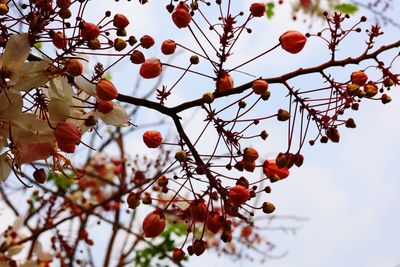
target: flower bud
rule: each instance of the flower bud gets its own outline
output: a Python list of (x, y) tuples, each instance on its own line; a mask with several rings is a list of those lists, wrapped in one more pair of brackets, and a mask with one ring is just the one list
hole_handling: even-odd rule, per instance
[(7, 4), (5, 3), (0, 3), (0, 15), (4, 16), (5, 15), (9, 12), (9, 8)]
[(382, 94), (381, 98), (381, 102), (384, 104), (387, 104), (391, 102), (392, 100), (392, 99), (389, 95), (385, 94)]
[(256, 168), (256, 164), (255, 161), (247, 161), (243, 160), (240, 162), (242, 162), (244, 170), (248, 171), (249, 172), (254, 172), (255, 168)]
[(140, 42), (141, 46), (146, 49), (147, 49), (153, 46), (155, 42), (153, 38), (152, 37), (148, 35), (145, 35), (141, 37)]
[(58, 14), (60, 15), (58, 16), (62, 19), (66, 19), (64, 20), (71, 18), (72, 14), (70, 10), (68, 9), (61, 9)]
[(169, 55), (174, 53), (176, 49), (176, 45), (175, 41), (174, 41), (170, 39), (166, 40), (162, 43), (161, 50), (164, 55)]
[(183, 150), (179, 150), (181, 151), (176, 152), (175, 157), (175, 159), (179, 161), (180, 162), (182, 162), (186, 161), (187, 157), (187, 152)]
[(199, 64), (200, 58), (199, 60), (199, 56), (195, 55), (192, 55), (190, 58), (190, 63), (194, 65), (195, 65)]
[(176, 248), (173, 251), (172, 258), (173, 262), (178, 264), (179, 263), (182, 261), (185, 256), (185, 252), (182, 249)]
[(289, 120), (290, 116), (290, 113), (287, 111), (283, 109), (279, 109), (278, 112), (277, 117), (278, 121), (285, 121)]
[(276, 158), (275, 161), (277, 167), (281, 169), (282, 168), (288, 167), (289, 163), (290, 159), (289, 161), (289, 156), (285, 153), (279, 153)]
[(393, 80), (390, 78), (388, 77), (384, 79), (383, 84), (385, 87), (390, 87), (394, 85), (395, 84)]
[(349, 84), (348, 86), (347, 84), (346, 92), (351, 96), (353, 96), (357, 94), (359, 89), (360, 89), (360, 86), (356, 84)]
[(364, 85), (364, 90), (366, 94), (366, 97), (371, 97), (375, 96), (378, 92), (378, 88), (372, 83), (371, 83)]
[(87, 44), (88, 48), (90, 48), (92, 50), (96, 50), (101, 48), (101, 44), (98, 38), (94, 38), (90, 40), (89, 40)]
[(87, 41), (92, 40), (96, 38), (100, 35), (100, 31), (99, 27), (92, 23), (84, 22), (81, 25), (81, 35), (83, 39), (83, 40)]
[(192, 17), (189, 12), (189, 11), (183, 8), (177, 8), (172, 14), (172, 19), (175, 25), (179, 28), (184, 28), (188, 26), (192, 18)]
[(146, 79), (149, 79), (158, 77), (161, 73), (162, 69), (162, 65), (159, 59), (153, 58), (143, 61), (145, 62), (142, 64), (139, 72), (142, 77)]
[(356, 126), (355, 122), (353, 118), (349, 118), (346, 122), (345, 126), (348, 128), (356, 128)]
[(42, 168), (40, 169), (36, 169), (33, 174), (33, 177), (36, 182), (40, 184), (44, 184), (45, 183), (47, 179), (47, 175), (44, 169)]
[(57, 0), (56, 3), (57, 7), (58, 7), (62, 10), (68, 9), (71, 5), (71, 0)]
[(65, 49), (68, 43), (67, 40), (62, 32), (58, 31), (59, 32), (54, 33), (51, 37), (53, 43), (56, 48), (61, 49)]
[(253, 81), (252, 86), (252, 88), (255, 94), (262, 95), (266, 93), (268, 89), (268, 83), (265, 81), (261, 79)]
[(77, 59), (72, 59), (68, 61), (65, 66), (66, 68), (66, 72), (72, 76), (74, 77), (79, 76), (82, 74), (83, 70), (83, 66), (79, 60)]
[(327, 129), (326, 130), (326, 134), (327, 136), (332, 142), (337, 143), (340, 141), (340, 135), (337, 129), (332, 127)]
[(281, 45), (283, 49), (290, 53), (295, 54), (300, 52), (304, 47), (306, 43), (307, 39), (303, 34), (297, 31), (295, 31), (291, 30), (286, 32), (280, 36), (279, 40)]
[(356, 71), (351, 74), (351, 80), (353, 84), (358, 84), (356, 85), (362, 86), (367, 82), (368, 78), (368, 76), (362, 71)]
[(114, 16), (113, 23), (113, 24), (116, 28), (121, 29), (125, 28), (129, 25), (129, 21), (126, 16), (125, 16), (122, 14), (117, 14)]
[(199, 256), (203, 254), (205, 250), (207, 245), (205, 241), (197, 239), (196, 239), (193, 244), (193, 251), (196, 256)]
[(254, 148), (248, 147), (244, 149), (243, 155), (243, 159), (244, 161), (253, 162), (257, 160), (259, 156), (258, 152)]
[(143, 135), (143, 140), (144, 142), (148, 148), (158, 148), (162, 143), (163, 138), (160, 132), (155, 130), (147, 130)]
[(113, 106), (112, 102), (108, 101), (99, 101), (97, 104), (97, 109), (100, 113), (104, 114), (108, 114), (109, 113), (113, 110)]
[(223, 72), (220, 77), (216, 84), (217, 90), (219, 92), (223, 92), (231, 90), (234, 86), (234, 82), (232, 78), (228, 73), (224, 72)]
[(267, 139), (269, 134), (264, 130), (263, 130), (260, 135), (260, 137), (264, 140), (266, 140)]
[(210, 212), (207, 217), (206, 224), (206, 226), (208, 230), (215, 234), (221, 229), (222, 223), (220, 219), (220, 215), (218, 213), (214, 212)]
[(161, 209), (157, 209), (146, 216), (143, 222), (142, 228), (144, 232), (144, 236), (150, 238), (155, 237), (161, 234), (164, 230), (166, 226), (165, 218), (163, 214)]
[(112, 82), (108, 80), (104, 79), (102, 79), (97, 83), (96, 88), (97, 97), (102, 100), (105, 101), (109, 101), (114, 99), (118, 97), (118, 92), (116, 88)]
[(133, 64), (143, 64), (141, 63), (145, 62), (145, 57), (143, 53), (142, 52), (138, 50), (134, 50), (131, 55), (130, 58), (130, 59)]
[(233, 204), (238, 206), (243, 204), (249, 199), (250, 195), (249, 191), (244, 187), (240, 185), (235, 185), (237, 186), (232, 187), (229, 192), (229, 199)]
[(205, 93), (204, 93), (202, 97), (202, 101), (205, 103), (209, 104), (213, 102), (214, 101), (214, 97), (213, 93), (209, 92)]
[(266, 11), (266, 7), (265, 3), (252, 3), (250, 7), (250, 10), (251, 14), (255, 17), (261, 17), (265, 15)]
[(127, 199), (127, 203), (129, 207), (129, 208), (134, 209), (140, 205), (140, 198), (138, 194), (132, 192), (128, 195)]
[(116, 38), (114, 41), (114, 49), (117, 51), (121, 51), (127, 47), (127, 43), (124, 40), (120, 38)]
[(121, 29), (117, 29), (116, 34), (118, 36), (123, 37), (127, 36), (127, 33), (125, 29), (123, 28), (119, 28)]
[(270, 214), (275, 211), (276, 208), (275, 208), (274, 204), (273, 204), (269, 202), (264, 202), (262, 208), (264, 213), (269, 214)]
[(81, 133), (77, 127), (73, 124), (69, 122), (63, 121), (62, 121), (57, 124), (55, 131), (54, 129), (54, 135), (56, 139), (59, 149), (67, 153), (72, 153), (76, 150), (75, 149), (76, 144), (80, 141), (81, 137)]
[(294, 163), (297, 167), (301, 167), (303, 164), (304, 160), (304, 156), (300, 154), (296, 154), (294, 159)]

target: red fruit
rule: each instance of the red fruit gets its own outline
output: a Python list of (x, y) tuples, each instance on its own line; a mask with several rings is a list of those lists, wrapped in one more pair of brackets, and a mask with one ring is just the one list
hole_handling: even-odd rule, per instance
[(113, 110), (113, 106), (112, 102), (108, 101), (101, 101), (100, 102), (99, 101), (97, 105), (97, 109), (100, 113), (104, 114), (107, 114)]
[(59, 49), (63, 49), (66, 48), (67, 44), (68, 44), (67, 40), (62, 32), (59, 31), (53, 34), (51, 38), (52, 38), (52, 41), (55, 47)]
[(362, 86), (367, 82), (368, 78), (367, 74), (366, 74), (362, 71), (356, 71), (351, 74), (351, 80), (353, 84), (358, 84), (356, 85)]
[(218, 213), (214, 212), (210, 212), (207, 217), (206, 224), (207, 229), (213, 233), (216, 234), (220, 229), (222, 225), (222, 223), (220, 219), (220, 215)]
[(189, 12), (189, 11), (184, 8), (177, 8), (172, 14), (172, 19), (175, 25), (179, 28), (184, 28), (188, 26), (192, 18), (192, 17)]
[(69, 122), (63, 121), (58, 123), (56, 129), (54, 130), (54, 134), (59, 148), (64, 152), (68, 153), (72, 153), (76, 150), (75, 149), (76, 144), (80, 141), (81, 137), (81, 133), (78, 128), (73, 124)]
[(232, 78), (229, 74), (224, 72), (223, 74), (222, 72), (220, 79), (218, 80), (216, 85), (218, 93), (219, 92), (223, 92), (228, 91), (234, 87), (234, 82)]
[(162, 139), (163, 139), (161, 134), (159, 131), (151, 130), (147, 130), (143, 135), (143, 140), (144, 142), (148, 148), (155, 148), (159, 147), (162, 143)]
[(141, 37), (140, 42), (141, 46), (146, 49), (147, 49), (153, 46), (155, 42), (153, 38), (152, 37), (148, 35), (145, 35)]
[(146, 79), (156, 78), (157, 77), (161, 74), (162, 66), (162, 65), (159, 59), (153, 58), (143, 61), (145, 62), (142, 64), (139, 72), (142, 77)]
[(282, 179), (283, 179), (289, 176), (289, 171), (287, 167), (283, 168), (278, 168), (275, 162), (273, 161), (271, 161), (265, 160), (263, 166), (263, 172), (268, 178), (277, 179), (275, 178)]
[(203, 198), (199, 200), (195, 200), (190, 203), (190, 212), (192, 217), (197, 221), (204, 222), (207, 216), (207, 206)]
[(81, 75), (83, 71), (83, 66), (80, 62), (79, 60), (75, 59), (70, 59), (66, 64), (66, 70), (68, 74), (75, 77)]
[(161, 209), (157, 209), (146, 216), (143, 222), (142, 228), (144, 232), (144, 236), (147, 237), (155, 237), (161, 234), (164, 230), (166, 226), (165, 218), (163, 214)]
[(261, 17), (265, 15), (266, 11), (266, 7), (265, 3), (253, 3), (252, 5), (251, 3), (250, 10), (251, 14), (255, 17)]
[(269, 86), (267, 82), (261, 79), (257, 80), (252, 83), (252, 88), (255, 94), (262, 95), (266, 93), (268, 89), (268, 85)]
[(185, 253), (182, 249), (176, 248), (173, 251), (172, 258), (173, 262), (178, 263), (182, 261), (185, 255)]
[(229, 199), (231, 203), (238, 206), (243, 204), (249, 199), (250, 195), (249, 191), (243, 186), (239, 185), (235, 185), (237, 186), (232, 187), (229, 192)]
[(84, 22), (83, 21), (81, 28), (81, 34), (82, 38), (86, 41), (92, 40), (96, 38), (100, 35), (100, 31), (99, 27), (92, 23)]
[(307, 39), (303, 34), (297, 31), (292, 30), (286, 32), (280, 36), (279, 40), (283, 49), (290, 53), (291, 53), (295, 54), (300, 52), (304, 47), (306, 43)]
[(176, 44), (174, 40), (168, 39), (163, 42), (161, 48), (162, 53), (166, 55), (169, 55), (174, 53), (176, 49)]
[(122, 29), (128, 26), (129, 24), (129, 20), (122, 14), (117, 14), (114, 16), (113, 23), (113, 24), (116, 28), (121, 29)]
[(102, 79), (97, 83), (96, 88), (97, 97), (102, 100), (105, 101), (109, 101), (114, 99), (117, 98), (118, 94), (118, 92), (116, 88), (112, 82), (108, 80), (104, 79)]

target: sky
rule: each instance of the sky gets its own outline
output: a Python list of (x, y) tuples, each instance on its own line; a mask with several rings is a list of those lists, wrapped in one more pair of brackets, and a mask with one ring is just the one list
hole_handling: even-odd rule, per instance
[[(400, 96), (397, 88), (392, 91), (392, 103), (384, 106), (377, 103), (363, 103), (359, 111), (353, 115), (357, 123), (357, 129), (344, 129), (339, 144), (317, 144), (312, 147), (306, 146), (304, 150), (305, 162), (301, 168), (294, 170), (289, 178), (273, 185), (273, 192), (268, 197), (277, 206), (276, 216), (293, 215), (308, 219), (306, 221), (278, 220), (276, 226), (299, 227), (295, 235), (279, 231), (265, 232), (266, 237), (276, 245), (276, 250), (272, 252), (271, 256), (287, 253), (285, 257), (278, 259), (270, 259), (265, 263), (256, 261), (236, 260), (211, 252), (199, 257), (191, 257), (188, 266), (194, 267), (201, 266), (261, 266), (284, 267), (288, 266), (327, 267), (345, 266), (366, 267), (398, 267), (400, 263), (400, 194), (399, 133)], [(272, 46), (283, 32), (294, 29), (304, 32), (315, 31), (323, 27), (323, 21), (315, 20), (309, 30), (309, 23), (291, 21), (288, 8), (280, 7), (272, 20), (260, 19), (252, 23), (253, 34), (246, 37), (237, 47), (238, 52), (231, 64), (239, 63), (263, 50), (266, 46)], [(289, 55), (283, 51), (278, 51), (246, 67), (245, 71), (269, 77), (281, 74), (302, 66), (314, 66), (326, 59), (327, 55), (326, 50), (321, 49), (318, 42), (311, 40), (300, 54), (295, 56)], [(135, 4), (118, 3), (116, 9), (132, 16), (131, 26), (137, 36), (155, 33), (154, 37), (182, 38), (182, 32), (176, 32), (171, 25), (165, 24), (160, 28), (160, 23), (165, 17), (165, 13), (159, 14), (153, 10), (151, 2), (139, 10)], [(264, 148), (261, 152), (262, 156), (268, 157), (279, 151), (284, 143), (278, 132), (283, 129), (273, 125), (268, 128), (272, 138), (266, 146), (255, 142), (251, 145)], [(193, 85), (190, 80), (185, 82), (188, 90), (177, 91), (169, 103), (173, 105), (187, 99), (198, 97), (203, 93), (192, 90)], [(362, 40), (356, 37), (349, 41), (340, 53), (344, 55), (358, 55)], [(185, 113), (184, 118), (193, 120), (186, 126), (190, 135), (194, 136), (200, 130), (196, 123), (201, 117), (197, 114)], [(387, 27), (379, 43), (387, 43), (399, 37), (398, 29)], [(113, 74), (115, 80), (125, 77), (132, 67), (117, 65)], [(272, 87), (271, 91), (277, 101), (284, 96), (280, 87)], [(300, 79), (295, 81), (298, 86), (305, 88), (315, 81)], [(241, 10), (247, 10), (251, 1), (245, 0), (237, 3)], [(331, 72), (339, 77), (350, 73), (338, 69)], [(134, 138), (131, 143), (139, 150), (145, 147)], [(393, 10), (388, 11), (387, 15), (393, 14), (400, 9), (398, 2)], [(195, 85), (207, 87), (209, 83), (200, 81)], [(237, 75), (237, 83), (249, 77)], [(147, 115), (149, 120), (157, 116), (149, 111)], [(94, 10), (87, 15), (95, 17), (99, 16)], [(144, 82), (143, 86), (151, 85), (151, 82)], [(132, 85), (124, 81), (126, 87)], [(355, 16), (362, 16), (361, 12)], [(160, 56), (155, 52), (154, 56)]]

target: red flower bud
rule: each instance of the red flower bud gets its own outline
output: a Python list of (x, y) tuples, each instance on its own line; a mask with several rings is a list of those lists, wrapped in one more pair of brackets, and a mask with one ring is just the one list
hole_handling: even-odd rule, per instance
[(69, 153), (74, 153), (76, 144), (80, 141), (81, 137), (81, 133), (77, 127), (73, 124), (69, 122), (63, 121), (58, 123), (54, 133), (59, 148), (64, 152)]
[(216, 86), (218, 92), (223, 92), (228, 91), (234, 87), (234, 82), (232, 78), (229, 74), (224, 72), (224, 73), (221, 74), (221, 76), (217, 82)]
[(180, 263), (183, 259), (185, 255), (185, 253), (182, 249), (176, 248), (173, 250), (172, 259), (174, 263)]
[(81, 26), (81, 34), (82, 38), (86, 41), (92, 40), (96, 38), (100, 35), (100, 31), (99, 27), (92, 23), (84, 22), (83, 22)]
[(391, 102), (392, 100), (392, 99), (389, 95), (385, 94), (382, 94), (381, 98), (381, 102), (384, 104), (387, 104)]
[(139, 72), (142, 77), (146, 79), (156, 78), (157, 77), (161, 74), (162, 66), (162, 65), (159, 59), (153, 58), (143, 61), (145, 62), (142, 64)]
[(242, 165), (244, 169), (245, 170), (249, 172), (254, 172), (255, 168), (256, 168), (256, 164), (255, 161), (248, 161), (242, 160), (241, 163), (242, 161)]
[(129, 24), (129, 20), (122, 14), (117, 14), (114, 16), (113, 23), (113, 24), (116, 28), (121, 29), (122, 29), (128, 26)]
[(66, 70), (68, 74), (75, 77), (81, 75), (83, 71), (83, 66), (80, 62), (79, 60), (75, 59), (70, 59), (66, 64)]
[(151, 130), (147, 130), (143, 135), (143, 140), (147, 147), (150, 148), (155, 148), (159, 147), (162, 143), (162, 136), (160, 132), (159, 131)]
[(364, 86), (364, 90), (366, 94), (366, 97), (371, 97), (375, 96), (378, 92), (378, 88), (374, 84), (370, 82), (371, 83), (369, 83), (365, 85)]
[(153, 46), (155, 42), (153, 38), (152, 37), (148, 35), (145, 35), (141, 37), (140, 42), (141, 46), (146, 49), (147, 49)]
[(192, 17), (189, 12), (189, 11), (184, 8), (177, 8), (172, 14), (172, 19), (175, 25), (179, 28), (184, 28), (188, 26), (192, 18)]
[(59, 31), (53, 34), (51, 38), (52, 38), (52, 41), (55, 47), (59, 49), (63, 49), (66, 48), (67, 44), (68, 44), (67, 40), (62, 32)]
[(368, 78), (367, 74), (366, 74), (362, 71), (356, 71), (351, 74), (351, 80), (353, 84), (358, 84), (356, 85), (362, 86), (367, 82)]
[(127, 199), (127, 203), (129, 207), (129, 208), (134, 209), (139, 206), (140, 202), (140, 198), (138, 194), (132, 192), (128, 195)]
[(44, 169), (42, 168), (40, 169), (36, 169), (33, 174), (34, 179), (37, 183), (41, 184), (45, 183), (47, 179), (47, 175)]
[(278, 168), (275, 162), (273, 161), (271, 161), (265, 160), (263, 166), (263, 172), (268, 178), (273, 179), (283, 179), (289, 176), (289, 171), (287, 167), (283, 168)]
[(214, 212), (210, 212), (207, 217), (206, 224), (207, 229), (213, 233), (216, 234), (220, 229), (222, 225), (222, 223), (220, 219), (220, 215), (218, 213)]
[(250, 10), (251, 14), (255, 17), (261, 17), (265, 15), (266, 11), (266, 7), (265, 3), (253, 3), (252, 5), (251, 3)]
[(112, 102), (108, 101), (99, 101), (97, 104), (97, 109), (100, 113), (105, 114), (107, 114), (113, 110), (113, 106)]
[(130, 58), (131, 62), (135, 64), (143, 64), (141, 63), (145, 62), (145, 58), (144, 54), (140, 51), (138, 50), (134, 50), (131, 55)]
[(199, 199), (201, 200), (195, 200), (190, 203), (190, 212), (192, 217), (197, 221), (204, 222), (206, 218), (207, 214), (207, 206), (205, 203), (204, 199)]
[(255, 94), (262, 95), (266, 93), (268, 89), (268, 85), (269, 86), (267, 82), (263, 80), (260, 79), (255, 81), (252, 84), (252, 88)]
[(97, 83), (96, 88), (97, 97), (102, 100), (105, 101), (109, 101), (114, 99), (117, 98), (118, 94), (118, 92), (116, 88), (112, 82), (108, 80), (104, 79), (102, 79)]
[(166, 55), (169, 55), (174, 53), (176, 49), (176, 44), (174, 40), (168, 39), (163, 42), (161, 48), (162, 53)]
[(142, 228), (144, 232), (144, 236), (147, 237), (155, 237), (161, 234), (164, 230), (166, 226), (165, 218), (163, 214), (161, 209), (157, 209), (146, 216), (143, 222)]
[(238, 206), (243, 204), (249, 199), (250, 195), (249, 191), (243, 186), (239, 185), (235, 185), (237, 186), (232, 187), (229, 192), (229, 200), (234, 204)]
[(286, 32), (282, 35), (280, 36), (279, 40), (283, 49), (290, 53), (291, 53), (295, 54), (300, 52), (304, 47), (306, 43), (307, 39), (303, 34), (297, 31), (295, 31), (291, 30)]

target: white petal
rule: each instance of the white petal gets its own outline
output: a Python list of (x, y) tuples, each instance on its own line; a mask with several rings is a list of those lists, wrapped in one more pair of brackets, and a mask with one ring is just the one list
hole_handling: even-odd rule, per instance
[(49, 79), (45, 73), (49, 66), (48, 62), (42, 61), (37, 62), (28, 62), (22, 65), (21, 69), (18, 72), (17, 77), (15, 77), (15, 85), (13, 85), (13, 89), (21, 91), (26, 91), (32, 88), (42, 86), (47, 83)]
[(127, 126), (129, 123), (129, 117), (125, 109), (120, 105), (118, 103), (112, 102), (113, 104), (113, 110), (105, 115), (101, 115), (101, 118), (106, 124), (120, 127), (123, 126)]
[(72, 88), (65, 77), (57, 77), (50, 81), (50, 87), (49, 94), (50, 98), (56, 98), (60, 100), (64, 101), (69, 104), (72, 104)]
[(76, 85), (79, 89), (92, 96), (96, 96), (96, 85), (91, 83), (85, 79), (81, 76), (74, 78), (74, 81)]
[(10, 174), (12, 170), (10, 166), (11, 164), (11, 160), (5, 153), (1, 155), (0, 156), (0, 181), (6, 181)]
[(20, 114), (21, 115), (23, 102), (22, 97), (19, 93), (13, 92), (7, 92), (7, 94), (4, 93), (6, 92), (1, 92), (0, 95), (0, 120), (2, 120), (7, 121)]
[(7, 256), (10, 257), (11, 257), (20, 253), (24, 247), (25, 246), (20, 245), (16, 245), (11, 247), (7, 250)]
[(16, 72), (20, 68), (27, 58), (30, 52), (30, 47), (29, 38), (27, 33), (20, 34), (11, 36), (5, 47), (5, 51), (2, 57), (3, 63), (3, 67), (12, 72)]
[(64, 101), (61, 100), (57, 98), (52, 98), (49, 103), (48, 106), (48, 110), (51, 124), (55, 127), (59, 122), (68, 118), (71, 116), (70, 109), (70, 105)]

